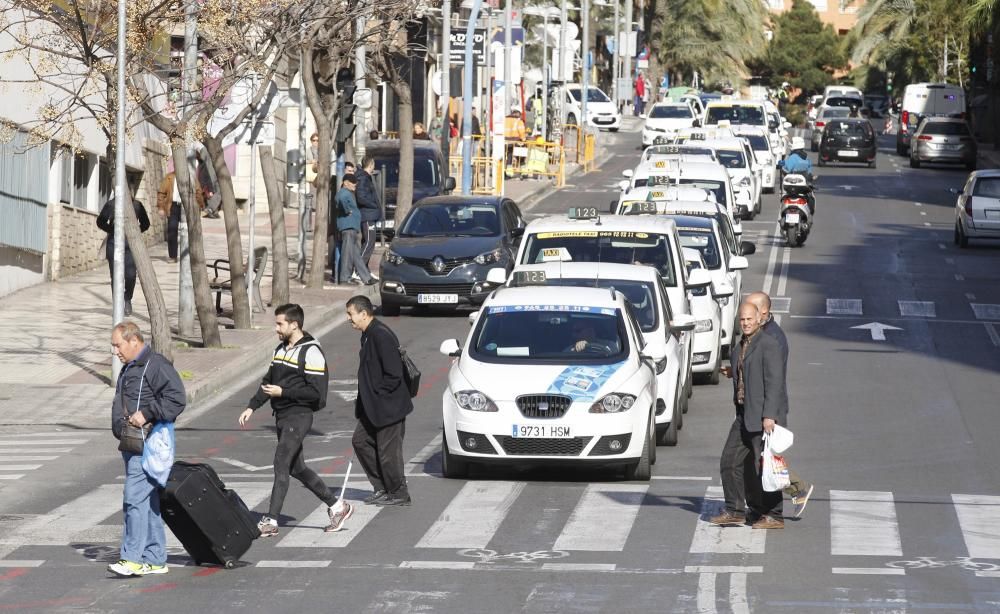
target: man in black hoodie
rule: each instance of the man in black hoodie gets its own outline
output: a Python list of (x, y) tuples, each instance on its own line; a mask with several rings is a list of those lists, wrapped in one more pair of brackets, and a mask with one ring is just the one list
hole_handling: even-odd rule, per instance
[(302, 330), (305, 315), (298, 304), (286, 304), (275, 308), (275, 330), (281, 342), (276, 348), (268, 371), (263, 378), (261, 386), (239, 418), (240, 427), (244, 426), (256, 410), (269, 400), (275, 417), (278, 442), (274, 459), (274, 480), (268, 514), (257, 524), (263, 538), (278, 535), (278, 521), (291, 477), (297, 479), (327, 505), (330, 523), (324, 530), (328, 532), (340, 531), (354, 509), (348, 502), (340, 502), (330, 489), (314, 471), (305, 464), (303, 442), (313, 423), (313, 412), (325, 406), (328, 383), (328, 373), (324, 355), (318, 341)]
[(361, 258), (367, 267), (375, 246), (375, 224), (382, 219), (382, 212), (372, 174), (375, 169), (375, 160), (371, 155), (367, 155), (362, 159), (361, 170), (356, 173), (357, 182), (355, 192), (355, 198), (361, 212), (362, 224), (361, 228), (362, 250)]
[[(97, 226), (107, 234), (106, 247), (106, 255), (113, 283), (114, 275), (114, 256), (115, 246), (114, 237), (115, 215), (115, 199), (110, 199), (103, 207), (96, 221)], [(124, 298), (124, 316), (132, 315), (132, 302), (137, 276), (137, 272), (133, 256), (126, 238), (124, 261), (124, 277), (125, 281)], [(142, 202), (133, 198), (132, 203), (142, 234), (150, 228), (150, 221)]]

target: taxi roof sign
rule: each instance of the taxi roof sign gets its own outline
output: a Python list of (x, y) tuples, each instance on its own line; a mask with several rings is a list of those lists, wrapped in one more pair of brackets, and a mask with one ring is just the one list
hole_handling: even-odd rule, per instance
[(600, 219), (600, 215), (596, 207), (571, 207), (568, 211), (568, 215), (569, 219), (580, 220)]
[(537, 286), (546, 285), (547, 277), (545, 270), (524, 270), (522, 271), (514, 271), (512, 277), (512, 284), (516, 286)]
[(574, 260), (566, 247), (557, 247), (555, 248), (543, 248), (536, 260), (537, 263), (552, 262), (570, 262)]

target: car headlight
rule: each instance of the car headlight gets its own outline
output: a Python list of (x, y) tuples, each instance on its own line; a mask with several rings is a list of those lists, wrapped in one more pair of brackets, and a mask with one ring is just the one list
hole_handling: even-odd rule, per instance
[(618, 413), (629, 410), (634, 404), (636, 400), (635, 395), (620, 393), (612, 393), (607, 395), (592, 405), (590, 409), (590, 413)]
[(751, 185), (751, 180), (749, 176), (744, 176), (738, 183), (738, 187), (750, 187)]
[(474, 260), (478, 264), (482, 265), (494, 263), (500, 260), (502, 253), (502, 249), (498, 248), (495, 250), (477, 255)]
[(694, 332), (708, 332), (713, 330), (713, 321), (710, 319), (705, 319), (701, 320), (697, 320)]
[(406, 261), (403, 257), (391, 250), (388, 250), (385, 255), (383, 259), (393, 265), (400, 265)]
[(465, 390), (454, 393), (454, 397), (460, 408), (470, 411), (487, 412), (497, 412), (498, 408), (492, 400), (484, 394), (475, 390)]

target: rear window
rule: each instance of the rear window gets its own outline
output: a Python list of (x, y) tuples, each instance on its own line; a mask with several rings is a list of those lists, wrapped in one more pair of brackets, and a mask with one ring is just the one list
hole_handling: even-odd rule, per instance
[(823, 110), (822, 117), (825, 118), (832, 118), (849, 117), (850, 109), (843, 107), (829, 107)]
[(871, 125), (866, 122), (834, 121), (827, 124), (826, 130), (835, 135), (854, 136), (869, 136), (873, 134)]
[(658, 119), (689, 119), (693, 117), (690, 107), (685, 106), (654, 106), (648, 116), (649, 118)]
[(860, 106), (862, 105), (862, 101), (856, 98), (850, 97), (829, 97), (825, 103), (827, 107), (843, 107)]
[(928, 122), (921, 133), (926, 134), (952, 136), (969, 136), (969, 129), (965, 123), (947, 122)]
[(720, 121), (727, 120), (732, 124), (742, 124), (765, 125), (764, 111), (759, 107), (749, 106), (714, 106), (707, 110), (707, 124), (718, 124)]
[(985, 177), (977, 180), (973, 193), (973, 196), (978, 196), (990, 198), (1000, 198), (1000, 177)]

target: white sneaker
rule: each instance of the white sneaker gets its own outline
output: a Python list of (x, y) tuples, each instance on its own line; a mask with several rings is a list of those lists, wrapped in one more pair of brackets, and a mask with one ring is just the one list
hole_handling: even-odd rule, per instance
[(264, 516), (257, 525), (262, 537), (268, 537), (278, 535), (278, 526), (277, 521), (266, 516)]
[(795, 518), (799, 518), (803, 512), (814, 489), (814, 485), (810, 485), (808, 491), (803, 495), (792, 498), (792, 503), (796, 505), (796, 509), (794, 515)]
[(360, 278), (358, 274), (357, 273), (353, 273), (351, 277), (351, 280), (360, 280)]

